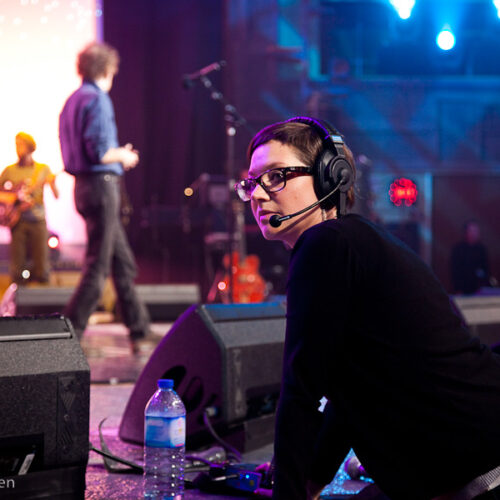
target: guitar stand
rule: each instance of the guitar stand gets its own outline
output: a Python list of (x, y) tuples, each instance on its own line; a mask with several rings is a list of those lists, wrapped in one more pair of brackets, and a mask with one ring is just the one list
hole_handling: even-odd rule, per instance
[(230, 303), (227, 297), (221, 294), (219, 289), (219, 285), (222, 281), (224, 276), (223, 272), (219, 270), (215, 275), (215, 277), (207, 295), (206, 302), (211, 303), (217, 302), (216, 301), (218, 294), (221, 298), (222, 303)]
[[(203, 86), (210, 94), (210, 98), (218, 102), (222, 105), (224, 112), (224, 116), (226, 136), (226, 155), (225, 168), (227, 180), (227, 187), (231, 193), (235, 181), (234, 162), (235, 144), (236, 134), (239, 127), (243, 125), (253, 136), (254, 132), (248, 125), (244, 117), (240, 115), (236, 108), (226, 100), (224, 96), (212, 83), (208, 76), (202, 75), (199, 80)], [(231, 201), (229, 201), (227, 207), (227, 220), (228, 236), (226, 246), (226, 252), (231, 262), (236, 240), (235, 229), (235, 215), (232, 210)], [(224, 294), (220, 294), (224, 302), (228, 301), (232, 304), (233, 300), (234, 279), (232, 261), (226, 270), (229, 279), (227, 285), (227, 289)], [(223, 270), (215, 272), (215, 278), (209, 291), (207, 298), (207, 302), (213, 302), (220, 291), (218, 287), (219, 283), (224, 277)]]
[[(228, 274), (229, 270), (226, 269), (222, 262), (225, 251), (230, 244), (231, 246), (231, 237), (229, 233), (225, 232), (218, 233), (210, 233), (205, 236), (204, 243), (204, 253), (205, 269), (208, 276), (208, 283), (212, 283), (207, 294), (206, 301), (210, 303), (216, 302), (218, 297), (220, 297), (222, 303), (229, 303), (229, 297), (219, 289), (219, 283), (224, 282), (224, 276)], [(220, 263), (218, 263), (216, 272), (214, 269), (214, 262), (213, 258), (215, 253), (220, 253)]]

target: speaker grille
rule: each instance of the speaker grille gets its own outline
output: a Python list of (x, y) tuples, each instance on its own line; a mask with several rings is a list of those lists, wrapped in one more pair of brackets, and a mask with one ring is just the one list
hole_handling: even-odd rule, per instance
[(79, 343), (68, 320), (60, 316), (0, 318), (0, 337), (11, 339), (0, 343), (0, 423), (0, 452), (4, 443), (13, 441), (30, 445), (32, 440), (37, 450), (37, 459), (41, 468), (61, 467), (71, 464), (85, 464), (88, 456), (90, 370)]

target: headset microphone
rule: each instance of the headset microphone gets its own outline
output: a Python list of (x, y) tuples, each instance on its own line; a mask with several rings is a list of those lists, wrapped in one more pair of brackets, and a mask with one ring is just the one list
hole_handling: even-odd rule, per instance
[(270, 217), (269, 222), (270, 225), (275, 228), (279, 227), (282, 223), (284, 221), (288, 220), (304, 213), (305, 212), (310, 210), (320, 204), (325, 200), (335, 193), (341, 186), (344, 182), (343, 183), (343, 176), (341, 180), (334, 189), (325, 196), (319, 200), (299, 211), (288, 215), (280, 216), (276, 214)]

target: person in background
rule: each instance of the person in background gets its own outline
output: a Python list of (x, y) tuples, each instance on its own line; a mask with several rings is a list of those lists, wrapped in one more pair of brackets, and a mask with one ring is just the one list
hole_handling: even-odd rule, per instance
[(451, 269), (453, 289), (454, 293), (458, 294), (469, 295), (476, 293), (482, 287), (490, 285), (490, 279), (489, 262), (487, 250), (485, 246), (481, 241), (481, 237), (479, 224), (474, 220), (470, 220), (464, 223), (462, 240), (453, 246), (451, 254)]
[[(253, 214), (265, 239), (283, 242), (291, 251), (287, 288), (287, 308), (282, 381), (276, 418), (273, 498), (279, 500), (317, 500), (324, 486), (328, 484), (351, 448), (377, 486), (391, 500), (500, 499), (500, 357), (470, 334), (452, 307), (447, 293), (427, 265), (407, 246), (366, 218), (347, 212), (354, 200), (355, 169), (353, 155), (340, 135), (329, 123), (306, 117), (299, 117), (267, 126), (255, 135), (248, 148), (249, 175), (235, 186), (241, 200), (250, 202)], [(318, 409), (323, 397), (328, 401), (323, 412)]]
[[(48, 234), (45, 214), (44, 199), (44, 185), (49, 185), (55, 198), (58, 198), (59, 194), (55, 181), (55, 176), (46, 164), (39, 163), (34, 160), (33, 154), (36, 149), (36, 142), (32, 136), (24, 132), (19, 132), (15, 137), (18, 161), (14, 164), (7, 166), (0, 175), (0, 190), (14, 194), (12, 205), (3, 205), (2, 218), (2, 223), (10, 227), (11, 232), (10, 255), (10, 275), (13, 282), (20, 285), (30, 282), (45, 284), (49, 283)], [(31, 270), (27, 269), (27, 258), (30, 254), (33, 265)]]
[(78, 56), (77, 68), (83, 83), (67, 100), (60, 115), (59, 126), (60, 145), (66, 171), (75, 177), (75, 203), (78, 211), (85, 221), (87, 233), (87, 246), (82, 275), (78, 286), (65, 310), (65, 315), (71, 320), (77, 334), (81, 338), (91, 313), (95, 310), (102, 292), (106, 278), (111, 274), (116, 291), (122, 317), (128, 329), (134, 352), (138, 352), (149, 344), (149, 314), (136, 292), (134, 282), (137, 270), (135, 260), (120, 218), (120, 180), (124, 172), (136, 167), (139, 161), (139, 154), (131, 144), (119, 145), (113, 105), (108, 93), (111, 89), (119, 64), (119, 54), (114, 48), (104, 43), (90, 43)]

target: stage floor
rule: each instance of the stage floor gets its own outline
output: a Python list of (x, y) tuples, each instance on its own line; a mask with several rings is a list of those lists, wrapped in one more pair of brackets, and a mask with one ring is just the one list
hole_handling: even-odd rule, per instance
[[(102, 435), (108, 447), (112, 453), (128, 460), (142, 465), (143, 448), (139, 446), (123, 442), (118, 436), (118, 430), (123, 412), (138, 377), (155, 348), (137, 355), (132, 354), (126, 328), (122, 324), (110, 323), (88, 326), (82, 341), (82, 348), (88, 360), (91, 372), (90, 403), (90, 441), (94, 447), (101, 448), (99, 432), (99, 423), (105, 419), (102, 428)], [(103, 458), (91, 450), (87, 470), (85, 500), (96, 500), (121, 499), (128, 500), (143, 498), (142, 475), (123, 472), (109, 472), (104, 465)], [(271, 458), (273, 446), (270, 444), (264, 448), (245, 454), (244, 461), (251, 463), (261, 463)], [(233, 499), (242, 497), (208, 493), (189, 488), (184, 495), (187, 500), (208, 499)], [(152, 328), (159, 342), (169, 329), (171, 324), (153, 324)]]
[[(99, 424), (104, 420), (102, 427), (102, 436), (109, 450), (117, 456), (142, 465), (143, 447), (123, 442), (117, 434), (123, 412), (137, 379), (155, 348), (155, 345), (140, 355), (133, 355), (126, 328), (122, 324), (108, 323), (88, 326), (81, 343), (89, 364), (91, 375), (90, 400), (90, 441), (95, 448), (102, 448), (99, 433)], [(104, 465), (103, 458), (95, 452), (90, 451), (86, 477), (85, 500), (107, 500), (117, 499), (130, 500), (143, 498), (142, 476), (125, 471), (109, 472)], [(357, 498), (356, 492), (367, 486), (366, 482), (350, 480), (345, 473), (339, 473), (321, 498), (332, 499)], [(232, 495), (211, 493), (194, 489), (186, 489), (185, 500), (209, 499), (230, 500), (245, 497), (239, 491)], [(242, 459), (243, 463), (258, 464), (270, 460), (272, 456), (272, 443), (263, 447), (244, 454)], [(171, 324), (153, 324), (152, 328), (159, 344), (162, 337), (167, 334)], [(249, 493), (246, 497), (257, 498)], [(378, 498), (373, 496), (363, 498)]]
[[(112, 453), (133, 462), (142, 464), (142, 458), (143, 450), (141, 446), (125, 443), (118, 438), (118, 429), (123, 411), (133, 387), (133, 383), (121, 383), (116, 385), (106, 384), (91, 384), (90, 421), (90, 442), (97, 448), (101, 448), (98, 426), (101, 420), (106, 419), (102, 427), (102, 435), (108, 447)], [(142, 498), (143, 494), (142, 476), (126, 472), (112, 473), (106, 470), (102, 457), (91, 450), (86, 475), (86, 500), (106, 500), (117, 499), (130, 500)], [(240, 498), (242, 496), (231, 496), (202, 492), (196, 489), (188, 489), (185, 493), (185, 500), (214, 499), (226, 500)], [(272, 454), (272, 446), (270, 445), (254, 452), (250, 452), (244, 456), (245, 462), (254, 463), (260, 463), (269, 459)]]

